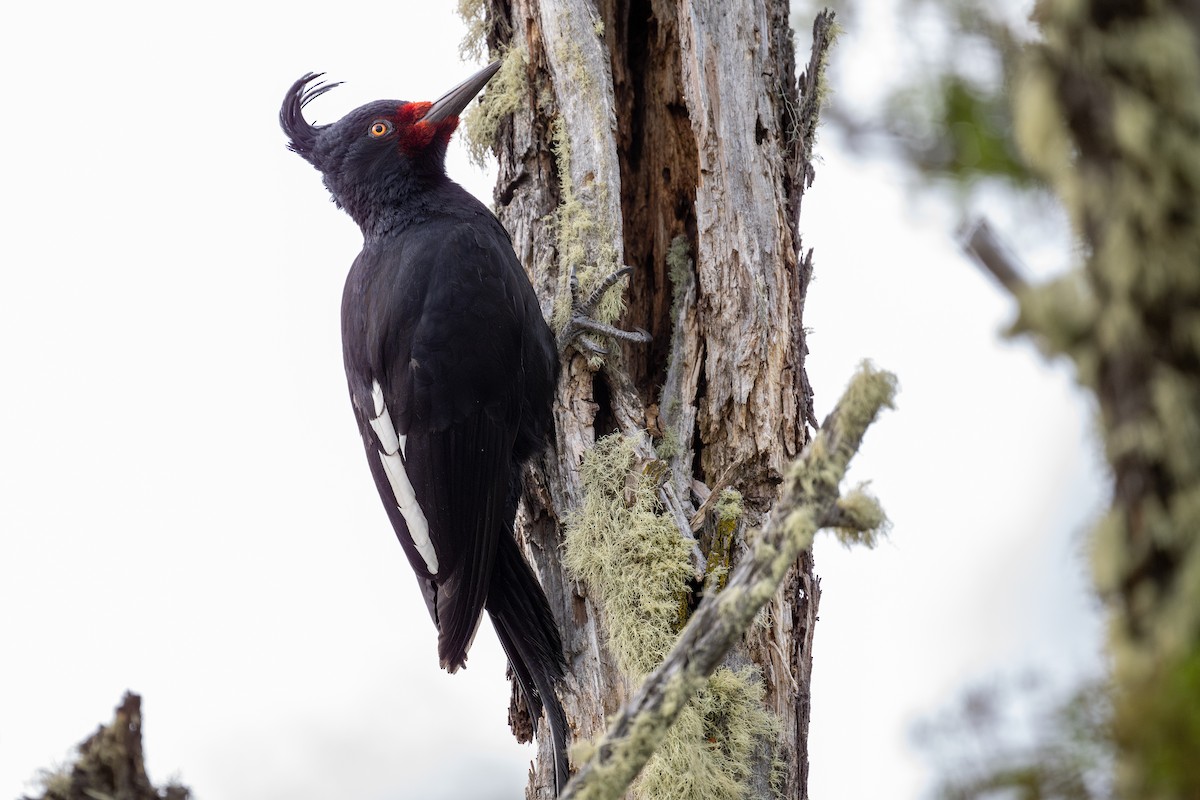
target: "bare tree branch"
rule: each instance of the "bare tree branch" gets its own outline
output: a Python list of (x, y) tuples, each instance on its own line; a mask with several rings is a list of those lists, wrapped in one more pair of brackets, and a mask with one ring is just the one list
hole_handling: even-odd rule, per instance
[(970, 255), (1006, 289), (1015, 296), (1020, 295), (1029, 285), (1023, 274), (1027, 272), (1020, 261), (1010, 250), (986, 220), (981, 218), (965, 226), (960, 231), (960, 240), (964, 251)]

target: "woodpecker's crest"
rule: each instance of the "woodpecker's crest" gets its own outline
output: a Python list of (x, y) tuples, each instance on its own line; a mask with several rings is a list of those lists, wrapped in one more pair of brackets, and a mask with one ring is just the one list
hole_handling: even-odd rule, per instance
[(307, 122), (303, 115), (303, 108), (316, 98), (337, 87), (340, 83), (330, 83), (319, 80), (324, 73), (309, 73), (304, 75), (292, 85), (286, 96), (280, 112), (280, 123), (290, 140), (287, 147), (311, 162), (319, 135), (328, 125), (316, 126)]
[(496, 62), (472, 76), (434, 103), (380, 100), (358, 107), (333, 124), (313, 125), (304, 118), (303, 109), (312, 101), (340, 84), (321, 81), (322, 73), (308, 73), (295, 82), (286, 94), (280, 113), (280, 123), (290, 139), (289, 147), (323, 173), (325, 183), (337, 204), (349, 212), (362, 227), (367, 227), (371, 210), (403, 202), (415, 179), (419, 181), (444, 173), (445, 149), (459, 121), (459, 115), (499, 68)]

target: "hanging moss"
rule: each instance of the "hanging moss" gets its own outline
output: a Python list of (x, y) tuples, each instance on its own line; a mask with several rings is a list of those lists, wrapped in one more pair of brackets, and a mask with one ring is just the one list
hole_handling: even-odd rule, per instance
[(473, 104), (465, 115), (464, 128), (465, 141), (471, 160), (481, 167), (485, 166), (489, 155), (496, 141), (501, 123), (504, 119), (525, 106), (528, 101), (528, 89), (526, 77), (527, 53), (522, 45), (505, 49), (501, 56), (501, 66), (477, 104)]
[[(692, 575), (689, 544), (658, 504), (656, 471), (649, 465), (636, 472), (633, 440), (616, 433), (599, 441), (585, 457), (580, 471), (586, 495), (582, 508), (568, 519), (565, 544), (567, 568), (586, 584), (601, 605), (607, 642), (623, 672), (634, 681), (642, 678), (660, 663), (674, 643), (686, 617), (687, 587)], [(720, 668), (670, 729), (656, 734), (662, 743), (635, 786), (635, 796), (647, 800), (739, 800), (747, 796), (752, 757), (757, 748), (771, 745), (777, 736), (777, 718), (764, 707), (760, 672), (752, 665), (737, 672)], [(724, 531), (725, 570), (733, 533), (742, 514), (742, 496), (734, 490), (725, 490), (714, 507), (719, 529)]]
[(708, 684), (681, 714), (634, 785), (634, 796), (642, 800), (741, 800), (746, 797), (753, 754), (766, 741), (778, 736), (778, 719), (763, 706), (764, 693), (759, 673), (753, 666), (737, 671), (722, 667), (713, 674)]
[(655, 483), (642, 475), (629, 473), (634, 461), (634, 441), (617, 433), (602, 439), (586, 455), (580, 472), (586, 496), (582, 507), (568, 519), (565, 542), (565, 564), (577, 578), (584, 581), (603, 607), (608, 643), (622, 671), (632, 678), (640, 678), (657, 666), (673, 644), (679, 629), (679, 598), (685, 596), (692, 571), (689, 545), (681, 536), (672, 519), (659, 508)]
[(682, 453), (682, 447), (680, 443), (678, 435), (674, 429), (667, 428), (655, 444), (655, 451), (657, 456), (665, 462)]
[(479, 60), (487, 50), (486, 33), (487, 33), (489, 0), (458, 0), (457, 10), (459, 15), (463, 20), (467, 29), (461, 42), (459, 48), (460, 55), (466, 60)]

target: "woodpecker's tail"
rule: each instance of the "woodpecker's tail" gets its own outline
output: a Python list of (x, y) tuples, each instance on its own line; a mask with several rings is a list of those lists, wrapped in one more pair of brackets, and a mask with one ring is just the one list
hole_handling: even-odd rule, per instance
[(553, 740), (556, 795), (562, 790), (568, 779), (567, 745), (569, 733), (564, 712), (554, 690), (564, 676), (566, 666), (559, 632), (543, 590), (512, 537), (508, 534), (500, 536), (488, 596), (485, 606), (523, 692), (536, 731), (539, 717), (545, 712)]

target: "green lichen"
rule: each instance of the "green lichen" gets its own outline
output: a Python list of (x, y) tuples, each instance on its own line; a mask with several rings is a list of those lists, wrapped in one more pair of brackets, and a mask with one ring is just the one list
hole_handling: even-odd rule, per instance
[(672, 458), (682, 453), (682, 447), (679, 441), (679, 437), (675, 430), (668, 428), (655, 444), (655, 451), (658, 457), (664, 461), (668, 461)]
[(764, 708), (764, 692), (759, 671), (751, 666), (735, 672), (723, 666), (713, 674), (708, 683), (682, 712), (633, 786), (633, 795), (640, 800), (742, 800), (746, 797), (755, 752), (765, 744), (773, 743), (778, 735), (778, 719)]
[[(621, 238), (618, 222), (609, 212), (611, 202), (610, 187), (596, 180), (591, 173), (575, 178), (572, 171), (571, 137), (564, 120), (560, 115), (552, 122), (552, 145), (560, 182), (560, 204), (553, 219), (558, 253), (559, 286), (551, 321), (556, 330), (562, 331), (569, 319), (571, 295), (569, 285), (572, 273), (578, 281), (579, 296), (585, 298), (605, 279), (623, 266), (618, 246)], [(597, 126), (603, 125), (606, 115), (602, 112), (599, 87), (578, 42), (559, 42), (557, 56), (565, 71), (573, 96), (580, 98), (589, 106), (589, 116)], [(606, 292), (591, 316), (606, 325), (614, 323), (624, 310), (623, 282), (618, 282)], [(590, 141), (603, 142), (612, 136), (611, 130), (597, 128), (591, 132)]]
[(692, 269), (692, 264), (689, 244), (686, 236), (680, 234), (673, 238), (665, 258), (668, 269), (668, 275), (676, 294), (691, 283)]
[[(614, 245), (610, 223), (603, 223), (594, 210), (607, 204), (607, 188), (594, 182), (578, 191), (571, 178), (571, 153), (569, 135), (561, 117), (554, 120), (552, 131), (552, 145), (559, 173), (561, 202), (555, 213), (553, 224), (556, 234), (560, 280), (551, 322), (557, 330), (563, 330), (569, 318), (571, 297), (569, 282), (573, 271), (578, 281), (580, 297), (586, 297), (606, 277), (621, 267)], [(615, 322), (624, 310), (623, 282), (618, 282), (603, 297), (593, 315), (596, 320), (608, 324)]]
[[(687, 583), (691, 579), (690, 546), (658, 504), (657, 489), (660, 480), (653, 463), (638, 467), (633, 440), (618, 434), (601, 439), (585, 457), (580, 473), (586, 494), (582, 508), (567, 520), (564, 561), (572, 574), (585, 583), (601, 605), (607, 642), (624, 674), (638, 680), (656, 668), (673, 645), (686, 616)], [(778, 733), (778, 719), (764, 707), (761, 675), (756, 667), (748, 667), (736, 672), (724, 667), (716, 672), (681, 711), (675, 725), (634, 734), (648, 737), (644, 744), (659, 747), (634, 788), (634, 797), (646, 799), (736, 800), (746, 796), (753, 755), (762, 747), (772, 747)], [(727, 553), (743, 511), (740, 493), (726, 489), (715, 505), (715, 514)], [(622, 747), (636, 747), (632, 740)]]
[[(654, 766), (647, 766), (641, 785), (634, 790), (640, 799), (668, 797), (739, 798), (761, 795), (764, 787), (748, 767), (775, 746), (776, 723), (764, 708), (760, 676), (754, 668), (737, 673), (718, 670), (710, 681), (703, 672), (714, 667), (702, 655), (694, 660), (686, 659), (660, 677), (661, 705), (649, 705), (631, 720), (625, 719), (617, 726), (623, 735), (601, 741), (599, 760), (584, 767), (580, 798), (617, 797), (659, 745), (666, 751)], [(894, 375), (863, 365), (830, 418), (791, 470), (770, 527), (758, 538), (748, 556), (748, 584), (731, 585), (712, 597), (703, 614), (716, 613), (722, 627), (745, 631), (760, 608), (773, 597), (801, 550), (811, 545), (817, 517), (837, 495), (837, 487), (866, 430), (883, 406), (890, 406), (896, 390)], [(597, 451), (584, 458), (585, 509), (570, 522), (569, 536), (585, 534), (569, 548), (591, 549), (594, 535), (587, 531), (616, 519), (617, 525), (628, 524), (625, 510), (638, 506), (638, 489), (646, 485), (639, 475), (625, 479), (634, 463), (632, 443), (618, 435), (597, 442)], [(623, 535), (604, 534), (595, 554), (586, 554), (587, 570), (597, 581), (606, 574), (605, 559), (621, 557), (620, 549), (631, 544)], [(736, 523), (742, 503), (731, 493), (722, 498), (721, 516)], [(769, 790), (777, 792), (782, 782), (782, 761), (773, 757)], [(606, 626), (608, 589), (587, 581), (600, 600)], [(692, 700), (698, 705), (683, 719), (676, 734), (666, 722), (683, 713)], [(594, 505), (592, 494), (605, 494), (605, 501)], [(629, 562), (620, 562), (612, 572), (629, 569)], [(658, 614), (659, 625), (669, 615)]]
[(733, 529), (744, 512), (743, 496), (735, 489), (723, 489), (714, 506), (714, 512), (718, 521), (718, 526), (726, 526), (731, 534)]
[(459, 46), (459, 51), (464, 60), (477, 61), (482, 58), (487, 49), (486, 37), (488, 22), (488, 0), (458, 0), (457, 12), (466, 25), (466, 32)]
[(39, 771), (35, 781), (42, 794), (41, 800), (66, 800), (72, 796), (72, 767), (66, 764), (62, 764), (55, 767)]
[(1200, 741), (1200, 649), (1186, 657), (1164, 665), (1156, 674), (1156, 680), (1137, 692), (1118, 693), (1113, 735), (1121, 751), (1136, 756), (1141, 768), (1136, 780), (1140, 797), (1200, 798), (1200, 771), (1197, 767), (1195, 744)]
[(657, 712), (638, 715), (633, 721), (628, 737), (614, 741), (605, 740), (602, 745), (611, 747), (611, 756), (601, 764), (594, 764), (585, 786), (578, 794), (580, 800), (620, 797), (637, 773), (640, 766), (657, 748), (667, 734), (672, 719), (702, 687), (703, 679), (687, 670), (682, 670), (670, 677), (663, 686), (663, 702)]
[(817, 436), (809, 445), (810, 457), (793, 462), (787, 473), (787, 480), (798, 482), (801, 493), (807, 496), (820, 496), (822, 487), (836, 487), (854, 453), (855, 444), (874, 419), (881, 408), (892, 408), (899, 384), (894, 374), (876, 368), (868, 361), (864, 361), (851, 381), (836, 409), (837, 426), (830, 434)]
[(672, 296), (671, 317), (672, 321), (678, 316), (679, 306), (685, 293), (694, 281), (693, 264), (687, 237), (681, 234), (673, 238), (665, 259), (672, 288)]
[(867, 491), (866, 485), (862, 484), (843, 494), (836, 502), (836, 507), (845, 523), (834, 527), (834, 534), (845, 547), (858, 546), (873, 548), (881, 537), (885, 536), (890, 527), (890, 523), (879, 501)]
[(724, 489), (714, 504), (713, 513), (716, 522), (712, 540), (707, 553), (707, 564), (706, 581), (710, 589), (724, 590), (731, 569), (735, 538), (744, 509), (742, 494), (734, 489)]
[(465, 116), (464, 127), (465, 143), (472, 161), (483, 168), (495, 143), (500, 126), (503, 120), (526, 105), (529, 93), (526, 76), (527, 54), (523, 46), (514, 46), (503, 51), (499, 70), (489, 83), (479, 102), (471, 107)]
[(568, 518), (565, 541), (565, 564), (572, 573), (587, 584), (603, 610), (608, 644), (624, 674), (640, 679), (660, 663), (675, 641), (680, 625), (678, 607), (692, 573), (689, 544), (683, 539), (670, 516), (662, 511), (657, 498), (657, 482), (645, 474), (630, 472), (634, 464), (634, 442), (618, 433), (600, 440), (586, 455), (580, 471), (586, 494), (582, 507)]
[(810, 89), (805, 88), (806, 81), (802, 79), (800, 104), (796, 105), (789, 100), (789, 92), (781, 91), (780, 98), (784, 104), (784, 112), (788, 118), (784, 131), (790, 147), (798, 137), (803, 145), (803, 160), (811, 163), (821, 108), (826, 104), (831, 92), (826, 72), (833, 44), (844, 30), (840, 24), (834, 21), (823, 26), (824, 41), (815, 38), (813, 51), (817, 54), (818, 59), (815, 65), (815, 75), (808, 76)]

